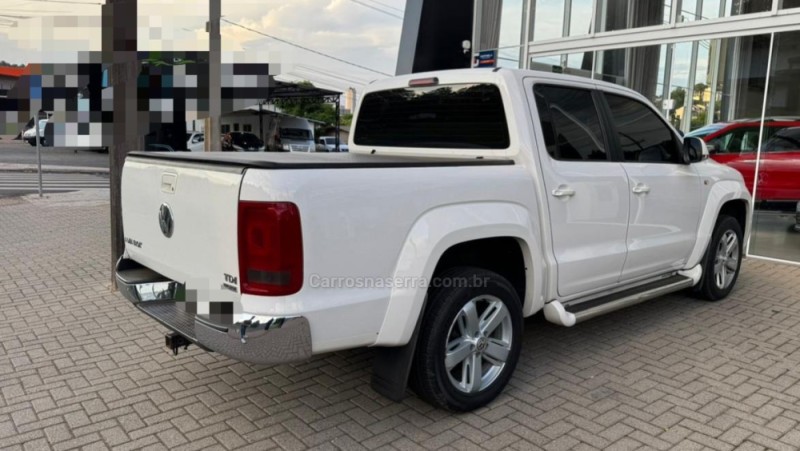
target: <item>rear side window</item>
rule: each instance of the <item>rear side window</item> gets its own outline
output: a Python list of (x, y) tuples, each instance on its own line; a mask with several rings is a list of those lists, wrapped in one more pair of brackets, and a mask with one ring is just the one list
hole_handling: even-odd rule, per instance
[(800, 128), (791, 128), (782, 130), (775, 134), (768, 142), (765, 150), (768, 152), (775, 152), (798, 151), (800, 150)]
[(710, 143), (715, 153), (720, 154), (735, 154), (753, 152), (757, 149), (760, 127), (739, 127), (729, 132), (721, 135), (713, 139)]
[(622, 96), (604, 93), (609, 106), (611, 115), (610, 119), (616, 130), (624, 161), (629, 162), (656, 163), (680, 163), (680, 156), (677, 140), (667, 125), (658, 117), (654, 111), (639, 101)]
[(498, 86), (490, 84), (451, 84), (428, 87), (403, 88), (369, 93), (364, 97), (357, 120), (354, 141), (357, 145), (372, 146), (428, 148), (504, 149), (510, 146), (508, 126), (501, 95)]
[(544, 85), (535, 85), (534, 91), (547, 151), (553, 159), (572, 161), (590, 161), (595, 160), (606, 161), (608, 158), (598, 112), (590, 90)]

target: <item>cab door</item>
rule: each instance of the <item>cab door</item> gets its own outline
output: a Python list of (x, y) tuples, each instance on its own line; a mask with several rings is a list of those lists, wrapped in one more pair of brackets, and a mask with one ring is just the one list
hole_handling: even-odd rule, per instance
[(700, 177), (693, 166), (682, 162), (681, 153), (682, 142), (655, 110), (638, 99), (622, 94), (602, 92), (612, 130), (612, 143), (628, 177), (630, 206), (630, 217), (627, 236), (627, 255), (620, 281), (625, 282), (684, 268), (696, 241), (700, 218), (705, 198)]
[(525, 84), (529, 95), (533, 96), (532, 105), (540, 168), (546, 191), (552, 240), (552, 247), (557, 266), (557, 290), (561, 297), (573, 296), (585, 292), (614, 286), (619, 279), (626, 255), (626, 236), (629, 208), (627, 176), (620, 163), (612, 161), (607, 138), (596, 102), (596, 93), (593, 85), (559, 84), (556, 80), (541, 83), (530, 80)]

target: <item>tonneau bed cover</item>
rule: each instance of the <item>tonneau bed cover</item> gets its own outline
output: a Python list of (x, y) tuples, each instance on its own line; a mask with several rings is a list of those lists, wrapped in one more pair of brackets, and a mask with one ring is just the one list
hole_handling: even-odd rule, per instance
[(348, 168), (442, 167), (514, 165), (513, 160), (507, 159), (416, 157), (402, 156), (370, 155), (351, 153), (311, 153), (263, 152), (255, 154), (234, 152), (215, 152), (191, 153), (185, 152), (149, 152), (135, 151), (127, 156), (138, 159), (167, 161), (208, 165), (236, 166), (244, 168), (278, 169), (325, 169)]

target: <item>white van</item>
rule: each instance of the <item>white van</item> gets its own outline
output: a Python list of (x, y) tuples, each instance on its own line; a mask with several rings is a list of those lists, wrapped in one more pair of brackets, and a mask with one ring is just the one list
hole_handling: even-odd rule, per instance
[(306, 119), (288, 116), (281, 116), (272, 122), (268, 140), (268, 150), (273, 151), (307, 152), (311, 152), (315, 151), (314, 130), (312, 124)]

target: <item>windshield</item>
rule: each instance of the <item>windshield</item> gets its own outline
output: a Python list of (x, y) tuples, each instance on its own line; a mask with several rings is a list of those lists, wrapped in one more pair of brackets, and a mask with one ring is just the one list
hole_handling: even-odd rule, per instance
[(233, 143), (240, 145), (250, 145), (261, 144), (261, 140), (255, 135), (251, 133), (232, 133), (231, 135)]
[(280, 137), (284, 139), (311, 140), (311, 134), (310, 130), (305, 129), (293, 128), (280, 128)]
[(354, 142), (359, 145), (372, 146), (430, 148), (483, 149), (505, 149), (510, 145), (507, 121), (499, 88), (495, 84), (456, 84), (424, 87), (402, 88), (369, 93), (364, 98), (357, 121)]
[(686, 133), (686, 137), (692, 137), (703, 138), (722, 129), (726, 127), (726, 124), (712, 124), (700, 128), (693, 131), (687, 134)]

